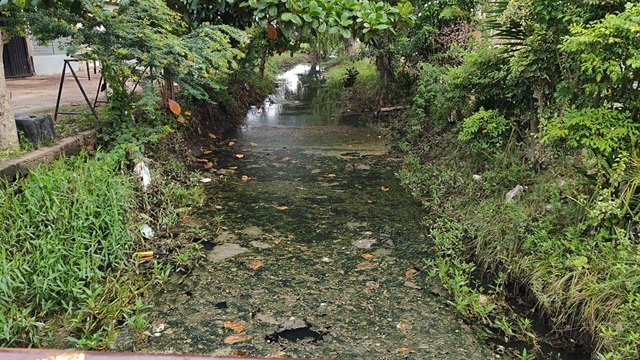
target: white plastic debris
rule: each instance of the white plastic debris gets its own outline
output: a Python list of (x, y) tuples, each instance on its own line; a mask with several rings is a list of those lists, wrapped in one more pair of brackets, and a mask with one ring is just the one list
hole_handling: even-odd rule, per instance
[(153, 239), (155, 235), (153, 229), (147, 225), (145, 224), (146, 225), (142, 225), (139, 229), (143, 237), (144, 237), (151, 240), (152, 239)]
[(505, 196), (505, 202), (512, 202), (518, 195), (524, 191), (524, 190), (523, 186), (519, 185), (518, 184), (515, 188), (508, 192)]
[(143, 188), (146, 190), (149, 185), (151, 184), (150, 173), (148, 167), (145, 165), (143, 161), (140, 161), (134, 168), (133, 170), (141, 177)]
[(483, 178), (479, 175), (475, 174), (471, 177), (473, 177), (473, 180), (478, 181), (479, 181)]
[(209, 183), (213, 180), (210, 178), (203, 178), (199, 180), (203, 183)]

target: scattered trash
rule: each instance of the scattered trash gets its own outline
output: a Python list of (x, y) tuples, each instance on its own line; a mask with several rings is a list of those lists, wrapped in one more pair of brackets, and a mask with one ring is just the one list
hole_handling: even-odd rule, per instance
[(140, 259), (143, 260), (147, 260), (152, 258), (153, 256), (153, 251), (147, 251), (145, 252), (139, 252), (137, 253)]
[(210, 178), (203, 178), (199, 180), (201, 181), (199, 182), (205, 183), (209, 183), (213, 180)]
[(141, 161), (137, 164), (136, 164), (133, 170), (136, 173), (141, 177), (142, 187), (146, 190), (151, 183), (150, 174), (148, 167), (145, 165), (143, 161)]
[(152, 228), (145, 224), (140, 227), (140, 229), (139, 229), (143, 237), (147, 239), (152, 240), (155, 236), (154, 232)]
[(524, 190), (523, 186), (519, 185), (518, 184), (515, 188), (508, 192), (505, 196), (505, 202), (511, 202)]

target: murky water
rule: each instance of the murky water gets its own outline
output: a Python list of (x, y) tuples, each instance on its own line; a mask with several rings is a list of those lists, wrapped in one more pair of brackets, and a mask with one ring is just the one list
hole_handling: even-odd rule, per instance
[(158, 336), (149, 337), (142, 351), (277, 357), (287, 356), (350, 359), (488, 359), (494, 356), (486, 344), (476, 339), (470, 328), (457, 319), (444, 298), (437, 297), (427, 285), (421, 268), (431, 246), (419, 225), (422, 209), (399, 185), (394, 172), (400, 165), (400, 158), (389, 152), (389, 145), (371, 129), (326, 113), (319, 114), (309, 101), (318, 89), (296, 75), (307, 69), (300, 66), (283, 76), (284, 86), (263, 107), (252, 109), (233, 140), (235, 144), (215, 155), (221, 181), (209, 185), (204, 209), (189, 219), (205, 231), (208, 261), (188, 275), (173, 275), (164, 292), (159, 288), (153, 299), (152, 321), (165, 326)]

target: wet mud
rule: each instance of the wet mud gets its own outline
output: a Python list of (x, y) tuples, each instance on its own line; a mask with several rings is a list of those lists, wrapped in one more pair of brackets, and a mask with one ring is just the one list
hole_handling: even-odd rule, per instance
[(285, 78), (282, 90), (261, 108), (253, 109), (233, 139), (233, 144), (215, 155), (215, 181), (208, 183), (206, 205), (188, 220), (203, 230), (197, 241), (203, 244), (207, 260), (188, 274), (174, 274), (164, 288), (158, 287), (151, 298), (151, 321), (163, 329), (149, 337), (140, 350), (148, 352), (277, 357), (303, 357), (349, 359), (489, 359), (496, 356), (489, 346), (475, 337), (472, 329), (457, 319), (444, 297), (439, 297), (426, 281), (422, 270), (424, 259), (429, 258), (431, 246), (420, 223), (424, 210), (400, 186), (394, 171), (399, 168), (401, 159), (390, 151), (388, 144), (372, 129), (340, 118), (320, 117), (301, 94), (311, 91), (291, 78)]

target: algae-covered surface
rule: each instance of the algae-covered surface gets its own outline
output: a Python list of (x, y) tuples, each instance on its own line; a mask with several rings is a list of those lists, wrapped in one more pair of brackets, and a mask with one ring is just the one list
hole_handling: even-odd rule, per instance
[(431, 245), (420, 224), (422, 209), (400, 186), (394, 171), (400, 167), (399, 160), (374, 130), (328, 117), (309, 125), (295, 116), (318, 120), (299, 92), (300, 86), (289, 84), (262, 108), (254, 109), (229, 146), (216, 155), (215, 174), (218, 180), (207, 184), (206, 206), (188, 220), (198, 225), (204, 233), (197, 241), (207, 242), (206, 261), (187, 275), (174, 274), (164, 288), (157, 288), (152, 298), (151, 320), (157, 331), (141, 347), (148, 352), (279, 357), (304, 357), (350, 359), (489, 359), (494, 355), (454, 313), (427, 283), (422, 268), (424, 259), (429, 258)]

